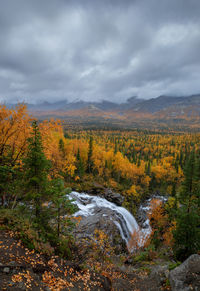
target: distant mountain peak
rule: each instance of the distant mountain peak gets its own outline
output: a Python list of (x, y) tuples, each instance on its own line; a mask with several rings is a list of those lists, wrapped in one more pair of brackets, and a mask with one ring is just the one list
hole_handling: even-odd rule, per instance
[[(67, 100), (60, 100), (55, 102), (51, 102), (47, 100), (37, 104), (27, 104), (28, 110), (33, 113), (37, 115), (37, 112), (42, 115), (49, 114), (49, 116), (61, 116), (70, 115), (72, 111), (74, 116), (80, 117), (81, 113), (85, 112), (85, 115), (88, 111), (91, 116), (105, 116), (107, 111), (108, 115), (106, 116), (119, 116), (124, 118), (127, 116), (134, 119), (137, 115), (137, 118), (142, 118), (142, 116), (150, 116), (154, 118), (158, 116), (169, 119), (185, 116), (189, 118), (192, 116), (200, 117), (200, 94), (194, 94), (196, 95), (184, 96), (172, 96), (163, 95), (156, 98), (152, 98), (147, 100), (137, 98), (137, 96), (133, 96), (127, 99), (127, 101), (123, 103), (118, 103), (104, 99), (100, 101), (92, 102), (84, 101), (78, 98), (72, 102), (68, 102)], [(13, 107), (13, 104), (7, 105)]]

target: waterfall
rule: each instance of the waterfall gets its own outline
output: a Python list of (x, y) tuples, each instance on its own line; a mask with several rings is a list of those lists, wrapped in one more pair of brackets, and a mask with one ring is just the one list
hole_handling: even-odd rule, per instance
[[(103, 198), (96, 196), (91, 196), (85, 193), (71, 192), (70, 195), (70, 199), (74, 199), (73, 203), (76, 204), (79, 209), (73, 216), (79, 216), (83, 217), (92, 216), (100, 212), (102, 216), (107, 216), (107, 218), (113, 221), (119, 230), (121, 236), (128, 246), (132, 233), (137, 233), (138, 245), (141, 246), (149, 235), (151, 231), (148, 219), (146, 222), (146, 227), (143, 229), (140, 228), (134, 217), (128, 210), (123, 207), (118, 206), (111, 202), (110, 202)], [(108, 208), (109, 212), (111, 215), (108, 214)]]

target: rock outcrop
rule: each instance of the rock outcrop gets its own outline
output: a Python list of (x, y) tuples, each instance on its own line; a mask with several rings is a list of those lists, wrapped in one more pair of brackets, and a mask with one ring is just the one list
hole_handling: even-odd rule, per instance
[(168, 198), (165, 196), (161, 196), (159, 192), (157, 191), (147, 200), (142, 203), (138, 209), (136, 215), (136, 219), (140, 227), (144, 229), (149, 227), (148, 213), (150, 212), (151, 207), (151, 203), (152, 199), (156, 199), (162, 201), (160, 202), (164, 203), (166, 202)]
[(109, 188), (105, 188), (105, 187), (95, 182), (94, 183), (90, 188), (82, 191), (90, 195), (97, 196), (104, 198), (108, 201), (114, 203), (119, 206), (122, 206), (123, 200), (124, 202), (124, 198), (121, 194), (114, 192), (113, 191), (113, 190)]
[(157, 286), (162, 286), (164, 282), (165, 282), (167, 278), (168, 280), (169, 274), (168, 265), (162, 265), (164, 266), (159, 265), (154, 267), (153, 266), (151, 273), (150, 278), (154, 279), (154, 280), (157, 284)]
[[(79, 209), (74, 215), (80, 217), (80, 221), (74, 230), (74, 234), (78, 241), (83, 238), (92, 239), (96, 229), (97, 230), (101, 230), (107, 235), (112, 246), (119, 247), (119, 251), (124, 249), (124, 247), (128, 242), (134, 230), (138, 231), (139, 228), (135, 219), (125, 208), (118, 206), (102, 197), (98, 196), (92, 196), (84, 193), (72, 192), (70, 194), (71, 199), (74, 199), (74, 204), (76, 204)], [(113, 193), (109, 191), (107, 194), (113, 197)], [(116, 201), (121, 199), (121, 195), (116, 197)]]
[(121, 206), (124, 200), (124, 197), (118, 193), (113, 192), (111, 189), (105, 189), (105, 192), (103, 193), (103, 197), (107, 200), (111, 202), (117, 204), (115, 205)]
[(191, 291), (189, 290), (199, 291), (200, 289), (200, 255), (196, 254), (195, 254), (193, 255), (192, 255), (184, 262), (169, 273), (169, 278), (172, 291), (181, 291), (179, 290), (186, 291)]
[(117, 247), (120, 251), (124, 250), (125, 247), (126, 249), (126, 244), (122, 238), (121, 237), (119, 230), (114, 222), (117, 218), (116, 219), (115, 214), (112, 210), (105, 208), (101, 208), (103, 209), (96, 209), (94, 214), (89, 216), (84, 217), (83, 216), (80, 222), (76, 228), (74, 233), (75, 237), (79, 240), (83, 238), (92, 238), (96, 229), (101, 230), (108, 236), (111, 245)]
[(81, 218), (79, 223), (76, 227), (74, 233), (77, 239), (81, 241), (81, 238), (92, 238), (96, 229), (101, 230), (109, 237), (110, 243), (113, 246), (121, 246), (124, 251), (124, 244), (128, 245), (132, 235), (134, 232), (138, 232), (138, 244), (142, 246), (142, 244), (149, 234), (151, 230), (150, 226), (148, 225), (148, 221), (146, 222), (147, 226), (140, 231), (138, 224), (133, 215), (125, 208), (117, 205), (122, 204), (123, 198), (120, 194), (114, 193), (108, 189), (105, 195), (99, 195), (95, 196), (89, 195), (85, 193), (79, 193), (74, 191), (70, 193), (70, 199), (74, 199), (74, 204), (76, 204), (79, 210), (73, 215)]
[(92, 195), (96, 195), (100, 197), (104, 198), (108, 201), (114, 203), (118, 206), (122, 206), (123, 200), (124, 202), (124, 197), (120, 194), (112, 191), (112, 190), (108, 188), (104, 188), (103, 186), (96, 183), (94, 183), (93, 188), (87, 191), (88, 194)]

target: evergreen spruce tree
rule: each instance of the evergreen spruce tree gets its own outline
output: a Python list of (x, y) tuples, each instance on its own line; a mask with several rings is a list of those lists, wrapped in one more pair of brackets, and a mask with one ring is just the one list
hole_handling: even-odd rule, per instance
[(80, 154), (80, 149), (78, 147), (77, 157), (76, 155), (77, 161), (80, 161), (80, 157), (81, 159)]
[(115, 140), (114, 155), (115, 154), (116, 154), (118, 150), (117, 144), (117, 140)]
[(62, 138), (59, 140), (59, 150), (62, 156), (63, 159), (65, 156), (65, 151), (64, 142)]
[(183, 167), (183, 153), (181, 148), (179, 158), (179, 163), (182, 169)]
[(181, 193), (180, 198), (182, 202), (185, 202), (191, 198), (193, 191), (193, 187), (195, 171), (195, 155), (194, 151), (192, 151), (189, 156), (186, 162), (184, 169), (184, 180), (182, 186), (183, 186), (182, 189)]
[(182, 189), (179, 198), (180, 206), (177, 210), (177, 223), (176, 228), (174, 232), (174, 252), (178, 259), (182, 260), (186, 258), (190, 255), (199, 251), (200, 247), (200, 230), (199, 226), (200, 224), (200, 220), (199, 211), (200, 211), (198, 203), (198, 194), (197, 189), (194, 185), (195, 177), (197, 176), (195, 168), (195, 155), (194, 151), (192, 151), (185, 165), (184, 172), (185, 178), (183, 182)]
[(77, 173), (80, 178), (82, 178), (84, 174), (85, 169), (84, 171), (84, 165), (82, 159), (80, 155), (80, 151), (78, 147), (77, 158), (76, 156), (77, 160)]
[(26, 197), (29, 200), (33, 202), (33, 207), (35, 212), (35, 216), (37, 221), (41, 221), (41, 211), (42, 201), (47, 197), (48, 189), (48, 179), (47, 177), (50, 164), (49, 163), (44, 154), (43, 149), (41, 137), (37, 121), (32, 122), (32, 131), (31, 136), (28, 140), (28, 151), (26, 159), (24, 160), (25, 178), (25, 189), (27, 194)]
[[(196, 198), (196, 205), (198, 205), (200, 211), (200, 156), (198, 155), (196, 156), (195, 165), (194, 174), (193, 189), (193, 193), (195, 193), (195, 197), (193, 198)], [(199, 214), (200, 216), (200, 213)]]
[(93, 168), (92, 153), (93, 155), (93, 137), (91, 136), (89, 141), (89, 145), (88, 156), (87, 169), (88, 173), (91, 173)]
[(145, 171), (146, 175), (150, 176), (151, 172), (151, 163), (149, 160), (148, 163), (145, 164)]
[(66, 216), (65, 219), (60, 218), (67, 214), (69, 215), (73, 214), (77, 209), (75, 205), (73, 204), (72, 203), (67, 194), (69, 194), (71, 190), (72, 189), (66, 188), (64, 186), (64, 182), (62, 179), (58, 178), (51, 181), (51, 195), (53, 204), (52, 211), (53, 216), (56, 218), (57, 230), (56, 229), (57, 239), (59, 239), (61, 233), (66, 234), (64, 235), (69, 235), (71, 228), (74, 224), (72, 222), (71, 218), (68, 216)]
[(4, 208), (7, 203), (6, 198), (6, 193), (10, 191), (10, 186), (11, 186), (10, 182), (12, 181), (13, 171), (11, 167), (7, 165), (0, 165), (0, 192), (1, 204)]
[(172, 187), (171, 196), (174, 197), (176, 196), (176, 182), (173, 182)]
[(177, 221), (176, 219), (177, 224), (176, 228), (174, 232), (174, 238), (175, 242), (173, 247), (175, 255), (179, 260), (184, 260), (189, 256), (199, 251), (200, 249), (200, 231), (199, 227), (200, 223), (199, 211), (195, 204), (190, 204), (189, 206), (189, 201), (186, 205), (182, 205), (178, 210), (177, 215)]
[(137, 167), (140, 167), (141, 163), (141, 156), (140, 154), (137, 160)]
[(132, 161), (135, 165), (136, 163), (136, 156), (135, 149), (133, 147), (132, 154)]

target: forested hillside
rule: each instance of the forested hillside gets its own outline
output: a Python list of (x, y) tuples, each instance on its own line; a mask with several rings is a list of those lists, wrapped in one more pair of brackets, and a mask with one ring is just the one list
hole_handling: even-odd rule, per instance
[[(27, 112), (26, 106), (20, 105), (13, 109), (9, 109), (4, 106), (0, 106), (0, 222), (2, 231), (12, 231), (25, 247), (48, 256), (56, 255), (65, 260), (76, 262), (76, 267), (82, 270), (91, 270), (105, 275), (110, 281), (114, 280), (113, 269), (116, 264), (111, 260), (118, 254), (118, 264), (132, 260), (131, 264), (142, 264), (145, 260), (149, 265), (158, 258), (173, 262), (174, 266), (200, 250), (200, 134), (184, 133), (176, 131), (118, 130), (83, 130), (63, 127), (62, 122), (53, 120), (39, 122), (31, 117)], [(148, 199), (152, 199), (148, 217), (152, 231), (143, 244), (138, 243), (139, 238), (137, 233), (133, 232), (127, 248), (119, 254), (111, 244), (108, 235), (97, 228), (91, 240), (76, 241), (73, 230), (82, 217), (73, 217), (72, 214), (77, 211), (77, 207), (69, 197), (70, 190), (98, 195), (105, 189), (110, 189), (121, 194), (124, 198), (123, 206), (136, 216), (139, 205)], [(162, 282), (163, 286), (167, 290), (169, 283), (167, 279)], [(44, 280), (50, 288), (49, 280), (53, 278), (49, 275)], [(83, 249), (91, 249), (94, 253), (83, 253)], [(154, 195), (166, 198), (160, 202)], [(49, 290), (62, 290), (53, 288)]]

